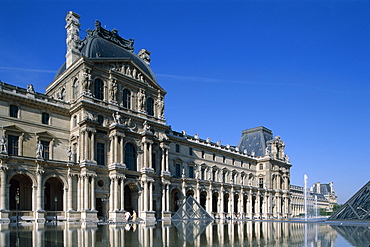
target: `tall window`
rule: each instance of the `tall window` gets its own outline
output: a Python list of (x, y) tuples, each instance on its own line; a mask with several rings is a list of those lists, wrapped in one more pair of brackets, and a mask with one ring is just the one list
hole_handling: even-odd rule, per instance
[(94, 88), (95, 98), (102, 100), (104, 99), (104, 88), (103, 81), (99, 79), (96, 79), (95, 81)]
[(190, 146), (189, 149), (189, 155), (193, 156), (191, 155), (193, 155), (193, 150)]
[(73, 146), (72, 155), (73, 153), (73, 162), (77, 162), (77, 143), (74, 143)]
[(74, 81), (72, 92), (73, 96), (73, 100), (74, 99), (76, 100), (78, 97), (78, 87), (79, 83), (77, 79)]
[(176, 144), (175, 149), (175, 150), (178, 154), (180, 152), (180, 148), (179, 144)]
[(10, 110), (9, 108), (10, 112), (9, 113), (10, 117), (18, 118), (18, 106), (14, 105), (10, 105)]
[(131, 144), (129, 143), (125, 145), (125, 163), (126, 165), (129, 170), (136, 170), (136, 152), (135, 147)]
[(201, 179), (204, 180), (205, 180), (205, 169), (203, 166), (201, 169)]
[(189, 178), (194, 178), (194, 167), (193, 166), (189, 166)]
[(180, 164), (177, 164), (176, 162), (175, 167), (175, 177), (180, 177), (181, 175), (181, 168)]
[(205, 153), (203, 149), (202, 152), (202, 156), (200, 157), (204, 158), (205, 157)]
[(264, 186), (263, 187), (264, 183), (264, 179), (263, 178), (259, 178), (259, 188), (263, 188)]
[(48, 160), (50, 157), (50, 142), (46, 141), (41, 141), (42, 146), (43, 144), (43, 148), (42, 157), (46, 160)]
[(8, 154), (11, 155), (18, 155), (19, 147), (19, 137), (17, 136), (8, 135)]
[(103, 143), (97, 143), (97, 161), (98, 165), (103, 165), (104, 167), (105, 163), (105, 144)]
[(147, 109), (147, 114), (151, 116), (154, 116), (154, 102), (152, 98), (148, 98), (147, 101), (147, 105), (146, 109), (147, 107), (146, 111)]
[(131, 107), (131, 93), (128, 89), (124, 89), (123, 92), (123, 107), (130, 109)]
[(49, 124), (49, 120), (50, 116), (48, 113), (43, 112), (42, 115), (42, 124)]

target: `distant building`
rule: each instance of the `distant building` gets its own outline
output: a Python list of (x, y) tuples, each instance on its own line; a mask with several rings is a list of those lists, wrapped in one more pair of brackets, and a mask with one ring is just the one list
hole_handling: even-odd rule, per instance
[[(333, 182), (326, 184), (322, 184), (318, 182), (313, 185), (307, 192), (307, 198), (308, 214), (314, 216), (316, 215), (316, 206), (317, 204), (318, 216), (320, 213), (320, 209), (325, 211), (329, 213), (333, 212), (333, 207), (337, 202), (337, 196), (334, 190), (333, 186)], [(291, 202), (292, 216), (301, 216), (305, 214), (304, 189), (304, 187), (294, 185), (290, 185), (291, 197)]]
[(119, 36), (117, 30), (105, 30), (97, 20), (94, 30), (87, 30), (87, 36), (81, 40), (79, 34), (80, 16), (70, 11), (66, 17), (67, 47), (66, 60), (57, 73), (55, 79), (47, 86), (45, 94), (35, 92), (31, 84), (27, 89), (0, 82), (0, 135), (1, 139), (0, 162), (0, 219), (4, 222), (14, 219), (17, 210), (22, 220), (34, 220), (40, 222), (53, 218), (57, 210), (59, 220), (89, 222), (96, 222), (99, 218), (114, 221), (123, 221), (125, 211), (136, 211), (139, 217), (147, 221), (158, 219), (170, 219), (187, 196), (192, 195), (210, 215), (221, 218), (237, 216), (241, 218), (286, 218), (290, 216), (290, 160), (284, 152), (285, 144), (279, 136), (273, 137), (272, 130), (262, 127), (244, 130), (239, 145), (226, 145), (206, 139), (201, 139), (198, 135), (190, 136), (185, 131), (179, 132), (173, 131), (164, 118), (164, 97), (167, 92), (158, 84), (150, 65), (150, 52), (144, 49), (135, 55), (132, 39), (127, 40)]

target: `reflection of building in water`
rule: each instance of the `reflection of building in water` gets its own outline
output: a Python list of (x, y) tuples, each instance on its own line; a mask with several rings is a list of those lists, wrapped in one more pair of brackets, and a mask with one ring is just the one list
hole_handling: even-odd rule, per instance
[[(318, 216), (320, 213), (320, 209), (326, 212), (333, 212), (333, 207), (337, 202), (337, 196), (334, 190), (333, 185), (333, 181), (328, 184), (315, 183), (307, 193), (307, 200), (309, 215), (314, 216), (316, 215), (316, 198), (317, 200), (317, 204)], [(304, 187), (292, 185), (290, 185), (291, 197), (291, 204), (292, 216), (297, 216), (301, 215), (301, 216), (305, 214), (304, 209)]]
[(274, 138), (271, 130), (261, 127), (243, 131), (239, 144), (234, 146), (202, 139), (197, 135), (192, 136), (174, 131), (166, 123), (164, 116), (164, 97), (166, 93), (158, 83), (150, 67), (150, 52), (143, 49), (136, 55), (133, 51), (133, 39), (127, 40), (119, 36), (117, 30), (107, 31), (96, 21), (94, 30), (89, 30), (82, 41), (79, 36), (79, 15), (70, 11), (66, 17), (67, 45), (66, 61), (59, 70), (53, 82), (47, 86), (45, 94), (35, 92), (32, 86), (26, 89), (0, 82), (0, 110), (1, 124), (0, 175), (0, 219), (4, 221), (14, 220), (17, 209), (21, 220), (35, 220), (39, 222), (54, 219), (56, 211), (58, 220), (90, 222), (105, 218), (111, 221), (123, 221), (125, 210), (138, 212), (138, 217), (153, 222), (156, 218), (169, 219), (186, 197), (191, 195), (214, 217), (262, 218), (287, 218), (290, 214), (290, 161), (284, 150), (285, 144), (278, 136)]
[[(91, 225), (85, 225), (61, 224), (56, 227), (52, 225), (47, 227), (37, 228), (38, 224), (33, 224), (27, 229), (20, 228), (17, 233), (15, 227), (11, 229), (2, 229), (0, 232), (0, 246), (10, 246), (18, 240), (19, 246), (87, 246), (159, 246), (187, 246), (188, 243), (192, 246), (306, 246), (336, 246), (337, 232), (330, 225), (324, 224), (308, 224), (300, 223), (245, 221), (229, 222), (215, 222), (204, 226), (199, 226), (194, 229), (177, 228), (171, 224), (163, 226), (146, 226), (145, 224), (123, 225), (105, 225), (101, 226)], [(361, 230), (365, 237), (369, 235), (369, 229), (364, 226)], [(338, 226), (340, 231), (344, 231), (342, 227)]]

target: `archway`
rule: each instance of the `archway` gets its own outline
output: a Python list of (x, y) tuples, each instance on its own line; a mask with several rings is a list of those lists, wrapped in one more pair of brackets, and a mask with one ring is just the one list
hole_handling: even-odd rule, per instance
[(61, 181), (57, 178), (53, 177), (48, 179), (45, 183), (44, 198), (44, 209), (47, 211), (63, 211), (63, 185)]
[(182, 198), (181, 193), (178, 189), (173, 189), (171, 193), (171, 201), (170, 210), (173, 212), (179, 211), (178, 210), (182, 202)]
[(139, 190), (137, 185), (133, 183), (128, 183), (130, 184), (125, 185), (124, 190), (124, 210), (128, 211), (132, 214), (134, 209), (137, 213), (138, 211), (138, 192)]
[(238, 208), (239, 196), (237, 193), (235, 196), (234, 194), (234, 210), (233, 208), (234, 213), (239, 213), (241, 212), (238, 212)]
[(214, 192), (212, 196), (212, 212), (215, 212), (216, 214), (217, 210), (218, 195), (219, 197), (218, 192)]
[(228, 213), (229, 198), (229, 194), (227, 193), (225, 194), (224, 195), (224, 203), (223, 208), (224, 206), (224, 212), (227, 213)]
[(200, 202), (199, 202), (202, 207), (206, 210), (207, 210), (206, 208), (207, 194), (204, 190), (202, 193), (201, 191), (200, 198)]
[(9, 206), (10, 210), (16, 210), (17, 208), (16, 195), (19, 197), (18, 210), (32, 210), (32, 181), (27, 175), (21, 174), (17, 174), (10, 179), (9, 196)]
[(243, 210), (244, 208), (243, 212), (246, 213), (247, 213), (247, 205), (248, 197), (249, 196), (245, 195), (243, 197)]
[(186, 198), (187, 198), (191, 195), (193, 198), (194, 196), (194, 191), (190, 189), (191, 190), (188, 190), (186, 194)]

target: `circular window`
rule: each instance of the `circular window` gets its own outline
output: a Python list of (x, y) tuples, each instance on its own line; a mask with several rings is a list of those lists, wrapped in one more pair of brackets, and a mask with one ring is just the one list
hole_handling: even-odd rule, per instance
[(98, 180), (97, 183), (99, 187), (103, 187), (104, 185), (104, 181), (102, 180)]

